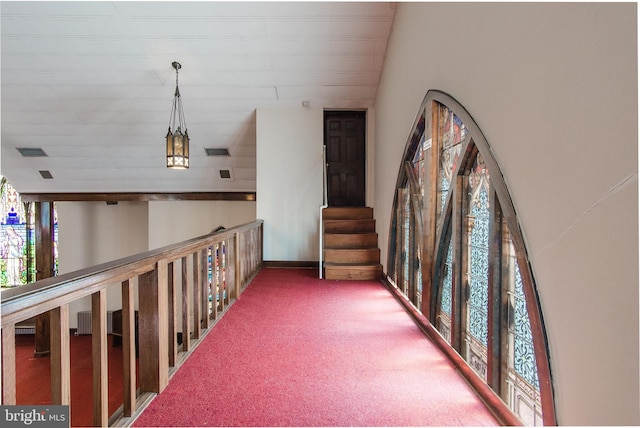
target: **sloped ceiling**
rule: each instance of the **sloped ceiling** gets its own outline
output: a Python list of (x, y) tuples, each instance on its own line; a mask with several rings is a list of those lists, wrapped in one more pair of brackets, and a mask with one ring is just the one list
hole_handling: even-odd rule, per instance
[[(96, 2), (5, 2), (0, 3), (1, 25), (1, 172), (21, 193), (88, 192), (177, 192), (250, 191), (256, 190), (255, 109), (262, 106), (299, 107), (307, 100), (311, 107), (360, 109), (373, 106), (394, 14), (394, 3), (372, 2)], [(190, 169), (169, 171), (165, 166), (164, 139), (168, 127), (176, 76), (171, 62), (180, 62), (179, 85), (191, 142)], [(16, 148), (42, 148), (48, 157), (23, 157)], [(229, 157), (206, 157), (205, 148), (229, 148)], [(230, 169), (231, 179), (220, 179), (219, 169)], [(54, 179), (42, 179), (41, 170), (50, 171)]]

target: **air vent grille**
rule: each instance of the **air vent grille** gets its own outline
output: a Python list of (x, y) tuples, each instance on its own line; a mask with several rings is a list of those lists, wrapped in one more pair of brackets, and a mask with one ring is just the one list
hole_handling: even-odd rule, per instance
[(205, 148), (206, 155), (209, 156), (230, 156), (229, 152), (227, 148)]
[(35, 148), (24, 147), (20, 148), (16, 148), (23, 157), (46, 157), (48, 156), (44, 151), (42, 148)]

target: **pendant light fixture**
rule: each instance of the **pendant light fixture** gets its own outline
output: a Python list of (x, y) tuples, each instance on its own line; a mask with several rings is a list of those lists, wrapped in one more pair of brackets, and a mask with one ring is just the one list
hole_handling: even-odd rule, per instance
[[(181, 99), (178, 86), (178, 72), (182, 65), (176, 61), (171, 64), (176, 71), (176, 85), (172, 109), (170, 117), (169, 128), (166, 138), (167, 167), (174, 169), (185, 169), (189, 168), (189, 137), (187, 131)], [(178, 123), (176, 128), (176, 118)]]

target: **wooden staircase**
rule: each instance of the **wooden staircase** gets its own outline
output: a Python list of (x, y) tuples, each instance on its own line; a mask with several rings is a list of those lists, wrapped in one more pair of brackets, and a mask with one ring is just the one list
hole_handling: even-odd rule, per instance
[(378, 236), (375, 230), (375, 220), (373, 216), (373, 209), (368, 207), (331, 207), (323, 210), (323, 228), (324, 232), (323, 239), (324, 277), (329, 280), (359, 280), (380, 279), (382, 272), (382, 266), (380, 262), (380, 251), (378, 245)]

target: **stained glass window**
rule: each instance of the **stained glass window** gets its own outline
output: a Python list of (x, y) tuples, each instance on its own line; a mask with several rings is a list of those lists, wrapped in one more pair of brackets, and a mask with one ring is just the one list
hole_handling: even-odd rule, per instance
[(514, 318), (514, 344), (513, 363), (516, 373), (531, 385), (539, 390), (539, 384), (536, 365), (531, 328), (527, 310), (520, 270), (516, 261), (515, 266), (515, 291)]
[(423, 222), (422, 206), (422, 198), (425, 193), (426, 183), (425, 179), (428, 166), (427, 155), (431, 146), (431, 139), (425, 140), (426, 109), (421, 114), (417, 119), (403, 161), (402, 176), (398, 183), (395, 199), (395, 209), (392, 216), (392, 228), (391, 232), (395, 246), (390, 250), (389, 257), (392, 261), (388, 270), (388, 277), (399, 290), (418, 308), (422, 305), (422, 252), (419, 236), (412, 232)]
[(488, 282), (489, 262), (489, 196), (488, 192), (489, 178), (481, 156), (478, 155), (472, 171), (469, 175), (470, 199), (470, 215), (468, 219), (470, 226), (470, 252), (468, 274), (470, 288), (469, 311), (469, 333), (486, 347), (487, 343)]
[[(499, 169), (486, 140), (464, 108), (449, 96), (438, 91), (430, 91), (426, 96), (407, 143), (406, 155), (400, 168), (396, 198), (394, 202), (388, 268), (397, 285), (424, 314), (468, 365), (498, 393), (513, 412), (525, 425), (555, 424), (549, 365), (540, 310), (536, 302), (526, 301), (535, 286), (529, 266), (518, 266), (517, 261), (527, 254), (516, 253), (514, 243), (517, 239), (519, 251), (523, 252), (524, 245), (514, 208)], [(425, 262), (432, 276), (424, 279), (425, 293), (431, 301), (421, 303), (411, 297), (411, 282), (423, 283), (419, 273), (411, 271)], [(407, 183), (407, 170), (419, 180), (420, 194), (413, 189), (414, 182)], [(506, 304), (489, 304), (490, 290), (493, 303), (502, 301)], [(424, 217), (414, 216), (416, 211), (423, 210)], [(410, 162), (412, 168), (406, 168), (406, 162)], [(420, 260), (424, 255), (432, 260)]]
[(440, 121), (438, 134), (440, 139), (440, 157), (439, 162), (440, 166), (439, 201), (439, 207), (438, 214), (441, 215), (445, 205), (452, 179), (453, 174), (457, 167), (460, 159), (462, 144), (467, 134), (467, 129), (462, 121), (454, 112), (444, 105), (438, 104)]
[(444, 270), (445, 270), (441, 284), (441, 293), (439, 309), (439, 318), (438, 329), (444, 338), (449, 342), (451, 341), (450, 333), (451, 329), (452, 297), (452, 276), (453, 268), (452, 264), (453, 260), (453, 247), (451, 242), (449, 242), (445, 264)]
[(5, 178), (1, 178), (0, 195), (0, 239), (1, 287), (13, 287), (29, 283), (30, 277), (28, 270), (29, 266), (29, 256), (33, 261), (36, 254), (31, 254), (34, 247), (33, 218), (29, 216), (29, 211), (22, 202), (19, 194), (12, 185), (7, 182)]
[[(32, 203), (23, 203), (19, 193), (4, 177), (0, 176), (0, 284), (3, 288), (8, 287), (14, 287), (36, 281), (36, 268), (35, 264), (36, 256), (35, 233), (34, 227), (35, 223), (35, 211)], [(53, 203), (54, 221), (53, 228), (54, 276), (58, 271), (57, 243), (58, 239), (57, 214)]]

